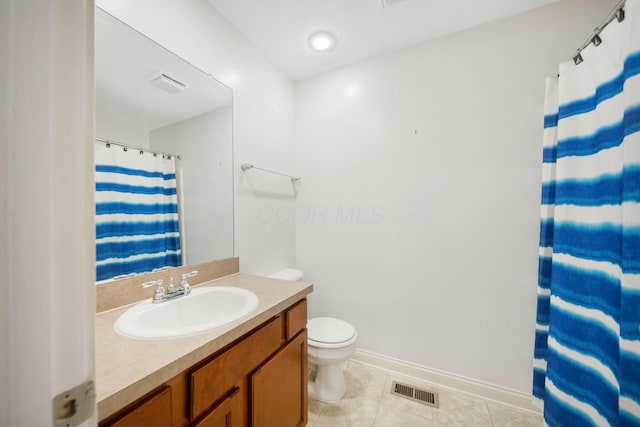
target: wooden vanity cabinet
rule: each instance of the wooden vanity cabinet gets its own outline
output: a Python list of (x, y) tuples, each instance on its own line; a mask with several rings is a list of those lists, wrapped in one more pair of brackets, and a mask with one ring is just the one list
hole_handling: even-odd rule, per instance
[(138, 427), (143, 425), (154, 426), (159, 426), (164, 424), (166, 419), (171, 419), (172, 413), (171, 387), (167, 386), (163, 386), (158, 390), (151, 393), (134, 404), (134, 407), (129, 410), (110, 425), (114, 427)]
[(172, 426), (181, 427), (304, 426), (307, 422), (307, 342), (306, 327), (307, 311), (306, 300), (303, 299), (233, 343), (191, 367), (162, 386), (100, 423), (100, 427), (149, 427)]

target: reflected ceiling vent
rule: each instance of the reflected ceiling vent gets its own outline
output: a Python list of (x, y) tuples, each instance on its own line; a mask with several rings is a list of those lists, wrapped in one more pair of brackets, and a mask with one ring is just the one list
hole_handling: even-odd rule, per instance
[(380, 0), (383, 8), (385, 8), (401, 2), (405, 0)]
[(188, 89), (189, 85), (178, 80), (164, 73), (160, 73), (150, 81), (151, 84), (159, 89), (172, 94), (176, 94), (184, 91)]

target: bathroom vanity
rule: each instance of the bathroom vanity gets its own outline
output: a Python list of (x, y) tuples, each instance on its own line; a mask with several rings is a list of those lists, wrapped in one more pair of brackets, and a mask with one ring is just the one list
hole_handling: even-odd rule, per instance
[(200, 334), (179, 338), (152, 340), (131, 339), (120, 335), (113, 328), (114, 323), (128, 307), (119, 308), (98, 314), (96, 318), (96, 356), (98, 416), (101, 426), (199, 426), (304, 426), (307, 422), (307, 310), (306, 297), (312, 290), (312, 284), (301, 282), (291, 282), (241, 274), (235, 274), (203, 283), (198, 286), (234, 286), (252, 290), (260, 300), (258, 307), (253, 313), (231, 325)]

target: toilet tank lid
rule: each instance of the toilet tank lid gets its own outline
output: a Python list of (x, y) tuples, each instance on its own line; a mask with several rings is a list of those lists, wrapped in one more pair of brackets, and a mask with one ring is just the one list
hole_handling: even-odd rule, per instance
[(297, 281), (301, 280), (303, 276), (303, 272), (300, 270), (290, 268), (286, 268), (273, 274), (268, 276), (268, 277), (277, 279), (293, 281)]
[(347, 322), (339, 319), (327, 317), (319, 317), (309, 320), (307, 324), (308, 334), (308, 338), (313, 341), (321, 343), (340, 343), (348, 341), (352, 339), (356, 333), (355, 328)]

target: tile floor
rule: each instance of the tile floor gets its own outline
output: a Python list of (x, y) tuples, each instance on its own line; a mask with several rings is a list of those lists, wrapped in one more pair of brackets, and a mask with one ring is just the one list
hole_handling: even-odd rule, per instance
[[(461, 427), (538, 427), (543, 425), (542, 416), (464, 394), (437, 388), (413, 378), (408, 378), (355, 361), (348, 360), (345, 367), (345, 376), (347, 383), (347, 391), (343, 400), (335, 404), (326, 404), (310, 398), (308, 427), (404, 427), (446, 427), (452, 426)], [(393, 380), (438, 392), (439, 396), (439, 408), (434, 408), (390, 394), (391, 386)]]

